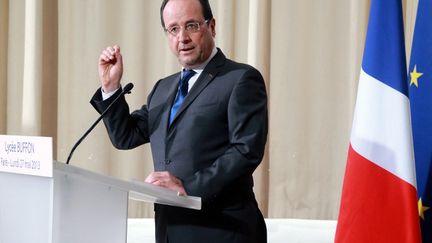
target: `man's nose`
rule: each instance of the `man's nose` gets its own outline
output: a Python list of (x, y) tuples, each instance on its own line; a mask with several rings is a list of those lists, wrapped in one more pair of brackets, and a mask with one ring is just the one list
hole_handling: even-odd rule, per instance
[(185, 42), (190, 41), (190, 33), (183, 28), (182, 28), (179, 33), (178, 36), (179, 41), (181, 42)]

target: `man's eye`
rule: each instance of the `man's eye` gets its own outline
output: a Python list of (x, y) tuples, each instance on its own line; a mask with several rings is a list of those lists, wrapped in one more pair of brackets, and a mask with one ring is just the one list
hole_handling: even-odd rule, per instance
[(187, 24), (186, 27), (187, 30), (190, 31), (192, 30), (193, 31), (197, 29), (197, 27), (195, 23), (189, 23), (191, 24)]
[(178, 33), (180, 28), (178, 27), (180, 26), (174, 26), (170, 28), (169, 31), (169, 32), (174, 33)]

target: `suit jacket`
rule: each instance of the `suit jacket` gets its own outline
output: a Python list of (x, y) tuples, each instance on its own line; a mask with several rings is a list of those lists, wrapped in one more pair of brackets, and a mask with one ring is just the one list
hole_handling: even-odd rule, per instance
[[(167, 242), (191, 243), (230, 242), (243, 243), (266, 242), (266, 229), (263, 217), (258, 207), (252, 190), (253, 184), (252, 173), (262, 160), (267, 136), (267, 98), (264, 80), (259, 71), (249, 65), (237, 63), (226, 58), (219, 49), (217, 53), (207, 65), (194, 85), (189, 92), (171, 124), (168, 123), (170, 111), (177, 92), (180, 72), (158, 81), (148, 97), (147, 104), (130, 114), (128, 106), (123, 96), (105, 116), (104, 123), (114, 146), (119, 149), (130, 149), (150, 141), (155, 171), (169, 171), (182, 180), (185, 190), (189, 195), (202, 197), (203, 208), (199, 211), (155, 204), (156, 239), (158, 243)], [(91, 103), (101, 113), (121, 91), (102, 102), (100, 88), (93, 97)]]

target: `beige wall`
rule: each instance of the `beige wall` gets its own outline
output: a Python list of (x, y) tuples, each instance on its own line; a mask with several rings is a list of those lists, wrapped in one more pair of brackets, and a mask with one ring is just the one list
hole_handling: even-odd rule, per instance
[(6, 112), (7, 102), (6, 104), (7, 96), (7, 56), (8, 44), (7, 40), (8, 34), (8, 2), (7, 0), (0, 0), (0, 134), (6, 133)]

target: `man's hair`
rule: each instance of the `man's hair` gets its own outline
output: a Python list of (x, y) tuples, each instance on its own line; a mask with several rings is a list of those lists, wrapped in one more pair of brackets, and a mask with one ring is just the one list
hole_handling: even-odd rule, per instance
[[(213, 18), (211, 7), (208, 0), (199, 0), (200, 3), (202, 8), (203, 13), (202, 13), (206, 21)], [(170, 0), (163, 0), (161, 5), (160, 12), (161, 23), (163, 28), (165, 28), (165, 25), (163, 17), (163, 12), (165, 7)]]

